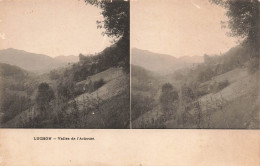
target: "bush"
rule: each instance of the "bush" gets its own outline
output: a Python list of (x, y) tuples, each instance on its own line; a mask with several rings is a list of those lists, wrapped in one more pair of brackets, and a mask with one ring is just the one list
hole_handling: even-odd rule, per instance
[(178, 99), (179, 98), (178, 93), (173, 86), (169, 83), (165, 83), (162, 87), (161, 90), (160, 101), (161, 107), (164, 113), (169, 114), (177, 113), (175, 112), (177, 111), (174, 104)]
[(89, 93), (91, 93), (95, 91), (101, 87), (105, 84), (105, 81), (102, 79), (100, 79), (97, 81), (92, 82), (90, 79), (90, 82), (86, 85), (85, 86), (85, 91)]
[(230, 83), (229, 84), (228, 80), (224, 80), (226, 81), (216, 82), (210, 87), (211, 91), (211, 92), (216, 93), (227, 87)]
[(101, 87), (105, 84), (105, 81), (103, 79), (99, 79), (99, 80), (94, 82), (93, 87), (94, 85), (94, 91)]
[(45, 83), (41, 83), (38, 87), (38, 93), (36, 97), (36, 102), (39, 107), (41, 111), (46, 111), (48, 109), (49, 103), (53, 100), (54, 100), (55, 97), (54, 92), (50, 86), (48, 85), (50, 84)]

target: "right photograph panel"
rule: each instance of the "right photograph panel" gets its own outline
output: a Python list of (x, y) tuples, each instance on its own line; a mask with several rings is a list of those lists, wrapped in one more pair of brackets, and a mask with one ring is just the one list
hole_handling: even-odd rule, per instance
[(131, 74), (131, 128), (147, 128), (155, 129), (159, 128), (216, 129), (260, 129), (259, 68), (259, 41), (260, 17), (259, 13), (260, 2), (256, 0), (175, 0), (140, 0), (131, 2)]

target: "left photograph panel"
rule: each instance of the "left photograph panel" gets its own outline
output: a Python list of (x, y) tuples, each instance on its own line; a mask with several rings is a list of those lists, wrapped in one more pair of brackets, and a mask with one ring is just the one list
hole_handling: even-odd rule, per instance
[(130, 2), (123, 0), (54, 0), (50, 1), (40, 0), (30, 0), (26, 1), (16, 0), (1, 0), (0, 5), (0, 128), (48, 128), (119, 129), (130, 128), (130, 82), (129, 67), (130, 43), (129, 39), (130, 31)]

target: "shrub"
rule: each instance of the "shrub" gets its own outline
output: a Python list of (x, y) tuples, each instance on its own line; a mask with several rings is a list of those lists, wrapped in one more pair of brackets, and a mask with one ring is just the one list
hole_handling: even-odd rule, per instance
[(101, 87), (105, 84), (105, 81), (103, 79), (99, 79), (99, 80), (94, 82), (93, 84), (94, 88), (94, 91)]
[(176, 111), (175, 104), (174, 106), (175, 101), (177, 101), (179, 97), (177, 91), (175, 91), (175, 88), (169, 83), (165, 83), (162, 87), (161, 92), (162, 92), (159, 100), (160, 100), (161, 107), (163, 111), (167, 114), (175, 113)]
[(90, 82), (86, 85), (85, 86), (85, 91), (89, 93), (91, 93), (95, 91), (101, 87), (105, 84), (105, 81), (102, 79), (100, 79), (97, 81), (92, 82), (90, 79)]
[(214, 83), (211, 87), (211, 92), (216, 93), (220, 91), (226, 87), (230, 84), (228, 80), (224, 80), (224, 81)]
[(38, 93), (36, 97), (36, 102), (39, 107), (41, 111), (47, 111), (49, 108), (49, 103), (53, 100), (54, 100), (55, 97), (54, 92), (50, 86), (48, 85), (50, 84), (45, 83), (41, 83), (38, 87)]

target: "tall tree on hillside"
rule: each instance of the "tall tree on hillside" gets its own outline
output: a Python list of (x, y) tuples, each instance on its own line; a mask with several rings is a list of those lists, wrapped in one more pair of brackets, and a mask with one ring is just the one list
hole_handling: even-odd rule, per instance
[(170, 114), (175, 116), (176, 112), (177, 112), (176, 103), (176, 102), (178, 99), (179, 98), (178, 93), (170, 83), (165, 83), (162, 87), (161, 91), (160, 102), (162, 111), (166, 114), (164, 115), (170, 115)]
[(112, 0), (114, 1), (108, 0), (86, 0), (84, 1), (88, 4), (94, 5), (102, 10), (101, 15), (102, 13), (103, 19), (101, 20), (97, 20), (97, 28), (104, 28), (106, 32), (103, 32), (103, 35), (107, 35), (107, 36), (112, 38), (116, 40), (113, 41), (117, 41), (117, 46), (120, 48), (119, 53), (121, 57), (122, 55), (122, 61), (123, 63), (119, 66), (123, 66), (125, 71), (129, 73), (130, 68), (129, 64), (130, 60), (130, 55), (129, 57), (130, 50), (129, 45), (130, 47), (130, 2), (126, 0)]
[(38, 87), (38, 93), (36, 97), (36, 102), (41, 112), (42, 119), (43, 118), (47, 118), (45, 117), (49, 115), (50, 107), (50, 103), (55, 97), (53, 89), (46, 83), (41, 83)]
[(98, 28), (105, 28), (106, 31), (103, 33), (110, 37), (117, 37), (117, 38), (121, 37), (125, 37), (129, 39), (130, 16), (129, 9), (130, 4), (129, 1), (121, 0), (113, 0), (115, 1), (107, 0), (86, 0), (84, 1), (88, 4), (94, 5), (102, 10), (101, 14), (103, 15), (103, 21), (97, 20)]
[(244, 39), (242, 43), (249, 47), (251, 59), (252, 58), (258, 58), (259, 60), (260, 53), (259, 55), (260, 37), (260, 2), (257, 0), (208, 0), (227, 9), (226, 15), (227, 15), (229, 19), (226, 23), (224, 22), (231, 31), (230, 35), (233, 36), (240, 37)]

